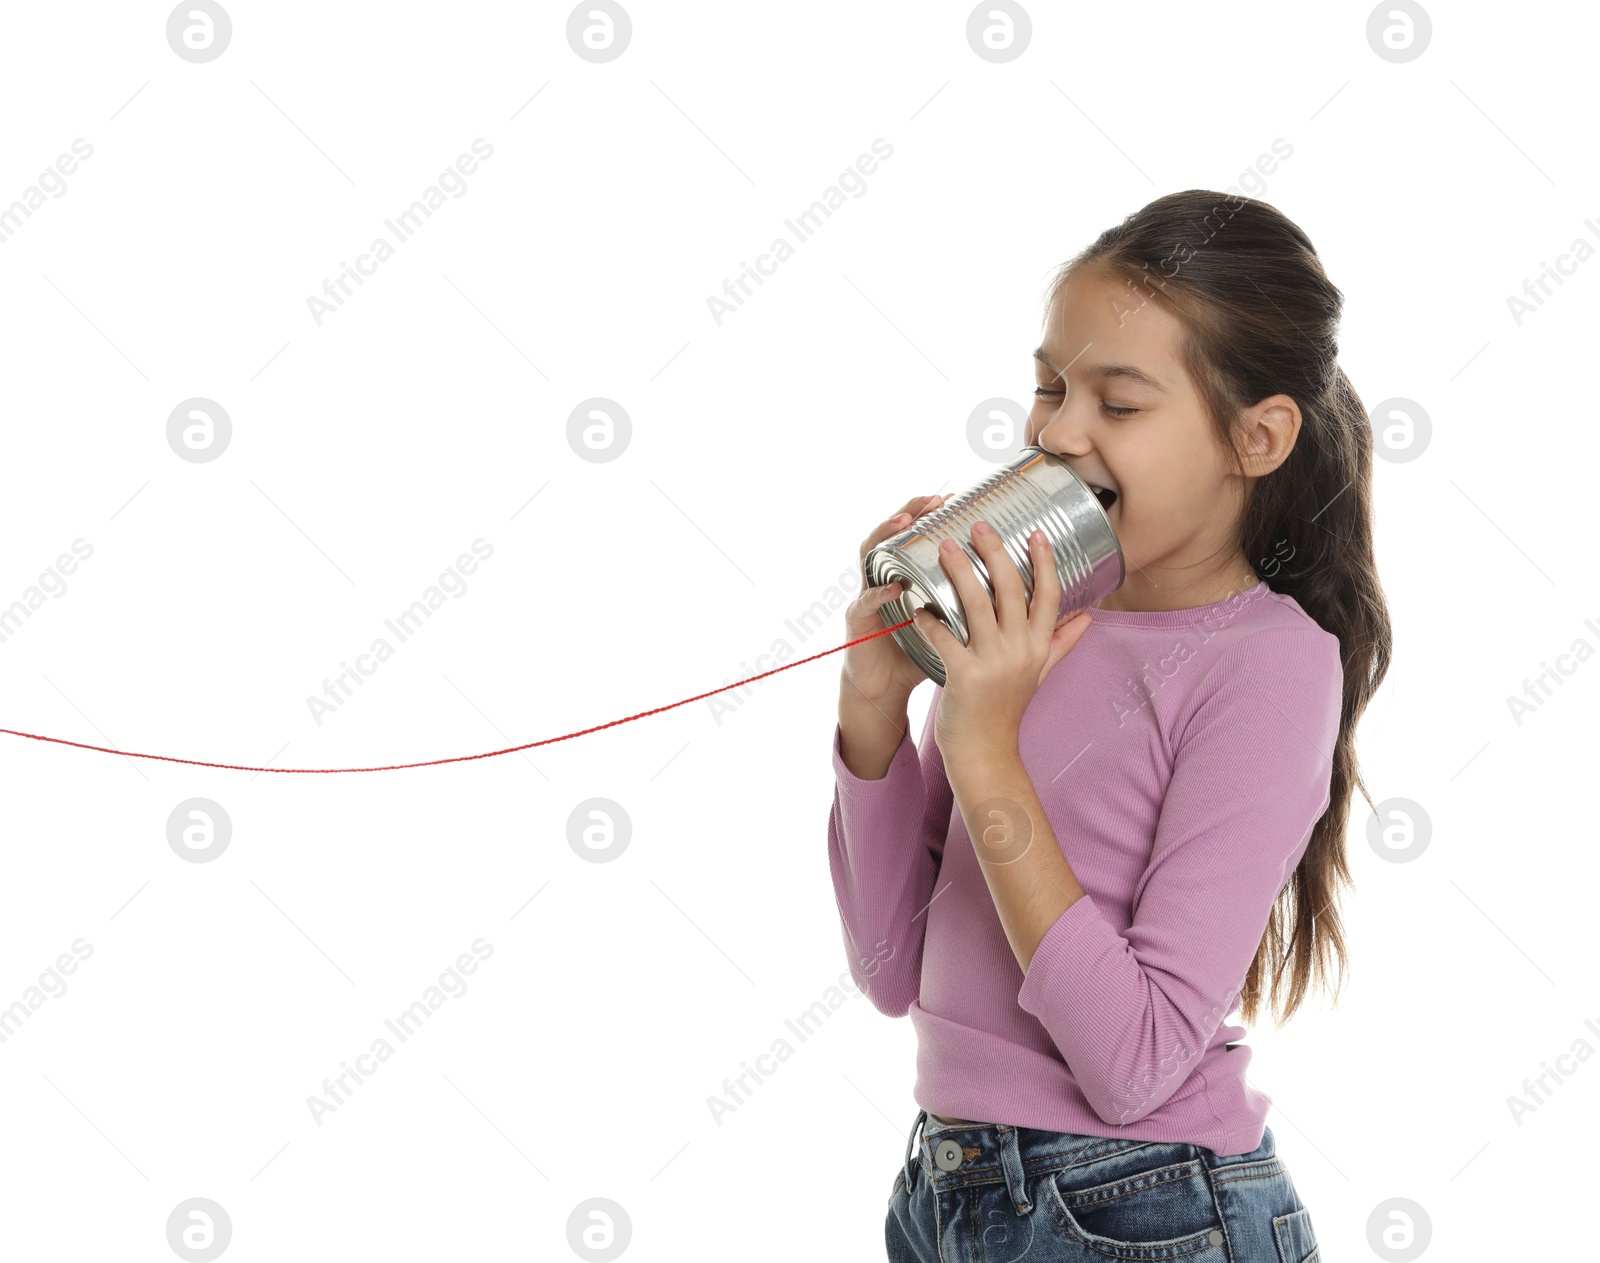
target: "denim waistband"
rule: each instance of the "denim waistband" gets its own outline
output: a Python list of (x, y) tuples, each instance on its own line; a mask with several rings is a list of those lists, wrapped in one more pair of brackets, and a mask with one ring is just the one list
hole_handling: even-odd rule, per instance
[[(908, 1194), (914, 1185), (914, 1162), (918, 1163), (936, 1189), (1003, 1179), (1018, 1214), (1029, 1214), (1033, 1206), (1027, 1195), (1027, 1177), (1040, 1171), (1068, 1167), (1141, 1146), (1169, 1143), (1044, 1130), (997, 1123), (975, 1125), (942, 1123), (920, 1108), (908, 1138), (904, 1176)], [(1223, 1157), (1202, 1146), (1184, 1146), (1211, 1168), (1242, 1160), (1241, 1156)], [(1272, 1132), (1266, 1128), (1261, 1146), (1249, 1156), (1256, 1162), (1275, 1153)]]

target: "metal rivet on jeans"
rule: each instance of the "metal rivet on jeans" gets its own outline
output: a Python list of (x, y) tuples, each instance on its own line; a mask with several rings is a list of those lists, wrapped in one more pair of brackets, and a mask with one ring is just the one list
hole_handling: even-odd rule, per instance
[(1208, 1235), (1208, 1240), (1211, 1245), (1219, 1245), (1223, 1243), (1224, 1239), (1224, 1234), (1218, 1230), (1211, 1230)]
[(963, 1153), (961, 1147), (953, 1140), (947, 1138), (937, 1143), (934, 1147), (934, 1157), (936, 1165), (942, 1170), (947, 1172), (956, 1170), (961, 1164), (963, 1160)]

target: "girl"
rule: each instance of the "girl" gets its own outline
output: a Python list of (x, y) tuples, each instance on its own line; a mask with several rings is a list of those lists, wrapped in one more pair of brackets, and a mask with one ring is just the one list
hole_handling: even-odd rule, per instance
[[(1352, 730), (1389, 668), (1392, 632), (1372, 553), (1370, 421), (1335, 357), (1341, 300), (1304, 232), (1260, 200), (1193, 190), (1153, 200), (1063, 266), (1052, 283), (1025, 441), (1064, 459), (1105, 504), (1127, 561), (1124, 585), (1075, 618), (1056, 623), (1061, 588), (1042, 534), (1030, 541), (1031, 605), (1016, 562), (981, 521), (972, 527), (970, 555), (950, 541), (941, 556), (971, 626), (968, 646), (925, 611), (916, 618), (948, 669), (916, 746), (908, 739), (908, 696), (925, 676), (888, 635), (844, 653), (828, 853), (853, 978), (883, 1014), (911, 1016), (918, 1041), (915, 1124), (887, 1208), (890, 1260), (1184, 1259), (1186, 1263), (1312, 1263), (1320, 1257), (1312, 1223), (1264, 1119), (1272, 1100), (1246, 1079), (1252, 1052), (1226, 1014), (1254, 1022), (1268, 976), (1273, 1009), (1287, 977), (1287, 1018), (1344, 950), (1336, 896), (1349, 877), (1344, 846), (1351, 788), (1360, 786)], [(863, 592), (846, 612), (851, 640), (883, 627), (877, 611), (899, 592), (896, 583)], [(918, 496), (861, 543), (860, 555), (940, 502)]]

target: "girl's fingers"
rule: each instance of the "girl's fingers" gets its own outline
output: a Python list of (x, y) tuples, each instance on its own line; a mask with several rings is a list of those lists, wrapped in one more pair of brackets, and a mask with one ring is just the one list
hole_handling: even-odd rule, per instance
[(1031, 540), (1029, 544), (1034, 576), (1034, 589), (1029, 612), (1029, 624), (1042, 632), (1055, 629), (1059, 621), (1061, 586), (1053, 551), (1047, 540)]
[(1004, 621), (1008, 627), (1015, 618), (1027, 619), (1026, 603), (1027, 597), (1025, 585), (1019, 569), (992, 528), (985, 532), (973, 531), (974, 547), (983, 559), (994, 591), (993, 608), (997, 621)]
[(864, 565), (867, 554), (880, 542), (904, 528), (910, 521), (909, 515), (902, 513), (888, 519), (878, 525), (860, 545), (859, 558)]
[(940, 560), (960, 599), (971, 648), (981, 652), (996, 627), (994, 607), (989, 593), (978, 578), (970, 558), (957, 546), (947, 550), (941, 543)]
[(927, 496), (915, 497), (906, 503), (892, 521), (896, 521), (905, 524), (924, 515), (942, 501), (943, 497), (936, 494)]
[(914, 626), (928, 642), (945, 665), (947, 674), (952, 673), (960, 659), (969, 652), (968, 647), (963, 645), (952, 630), (938, 617), (922, 606), (914, 612)]
[(876, 622), (875, 616), (883, 606), (900, 594), (901, 586), (897, 581), (874, 587), (869, 587), (862, 591), (849, 607), (849, 613), (858, 620), (869, 620)]
[(944, 645), (945, 640), (954, 642), (955, 638), (952, 632), (939, 618), (924, 607), (920, 607), (913, 612), (915, 626), (940, 653), (941, 658), (945, 658)]
[(862, 543), (860, 550), (860, 560), (864, 563), (866, 554), (880, 542), (903, 529), (922, 516), (938, 501), (943, 501), (940, 495), (912, 497), (897, 514), (881, 523)]

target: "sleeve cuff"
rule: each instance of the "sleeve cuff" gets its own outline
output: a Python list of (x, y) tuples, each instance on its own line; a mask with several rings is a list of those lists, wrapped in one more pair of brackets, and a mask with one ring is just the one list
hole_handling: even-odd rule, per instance
[(921, 777), (915, 744), (909, 738), (909, 730), (903, 737), (883, 777), (873, 780), (859, 778), (853, 774), (843, 760), (841, 751), (842, 733), (836, 720), (832, 748), (832, 761), (839, 790), (854, 798), (866, 800), (892, 798), (902, 792), (897, 787), (906, 776)]
[(1064, 911), (1045, 933), (1032, 957), (1017, 996), (1018, 1007), (1038, 1018), (1041, 1010), (1048, 1007), (1052, 996), (1075, 989), (1069, 975), (1078, 967), (1087, 967), (1088, 962), (1077, 938), (1086, 928), (1103, 933), (1110, 932), (1110, 927), (1086, 892)]

